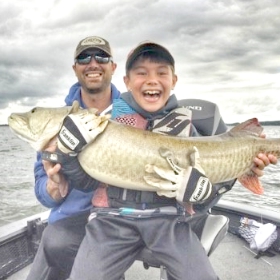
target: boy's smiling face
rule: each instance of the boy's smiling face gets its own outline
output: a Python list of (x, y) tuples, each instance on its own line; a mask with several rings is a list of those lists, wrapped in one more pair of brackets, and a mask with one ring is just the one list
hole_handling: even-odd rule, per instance
[(136, 61), (132, 68), (124, 78), (124, 81), (128, 90), (131, 92), (135, 100), (141, 108), (142, 107), (145, 111), (151, 112), (155, 112), (159, 110), (164, 107), (170, 95), (171, 91), (175, 86), (177, 81), (177, 77), (174, 73), (172, 67), (168, 64), (164, 62), (153, 62), (148, 59), (141, 59)]

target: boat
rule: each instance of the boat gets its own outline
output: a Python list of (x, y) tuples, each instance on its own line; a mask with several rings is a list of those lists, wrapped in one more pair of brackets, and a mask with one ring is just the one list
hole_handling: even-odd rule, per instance
[[(208, 254), (211, 262), (216, 272), (221, 280), (261, 280), (265, 279), (272, 280), (280, 280), (280, 254), (271, 248), (267, 251), (261, 254), (251, 249), (247, 241), (240, 236), (238, 229), (240, 225), (240, 218), (245, 217), (264, 224), (269, 223), (276, 225), (279, 232), (280, 226), (280, 213), (241, 203), (220, 200), (217, 205), (212, 208), (210, 216), (211, 219), (207, 220), (208, 225), (204, 227), (201, 238), (202, 243)], [(25, 280), (39, 244), (42, 233), (47, 223), (49, 211), (46, 211), (7, 225), (0, 227), (0, 280)], [(126, 273), (125, 280), (150, 279), (166, 279), (165, 270), (160, 264), (154, 263), (148, 251), (144, 252)]]

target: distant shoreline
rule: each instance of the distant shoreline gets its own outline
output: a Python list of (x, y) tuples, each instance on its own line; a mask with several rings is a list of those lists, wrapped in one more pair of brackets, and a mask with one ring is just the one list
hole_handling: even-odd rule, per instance
[[(259, 123), (263, 126), (280, 126), (280, 121), (260, 121)], [(231, 126), (235, 126), (239, 124), (238, 122), (234, 123), (228, 123), (225, 125)]]

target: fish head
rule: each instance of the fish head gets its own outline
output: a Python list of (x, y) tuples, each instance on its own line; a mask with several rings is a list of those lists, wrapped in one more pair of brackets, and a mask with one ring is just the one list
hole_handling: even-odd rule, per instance
[(66, 106), (58, 108), (50, 108), (36, 107), (27, 112), (21, 113), (12, 113), (8, 118), (8, 124), (11, 130), (21, 139), (29, 143), (36, 151), (40, 151), (44, 149), (49, 142), (57, 135), (62, 126), (63, 121), (66, 116), (72, 113), (75, 113), (81, 110), (77, 101), (74, 101), (72, 106)]

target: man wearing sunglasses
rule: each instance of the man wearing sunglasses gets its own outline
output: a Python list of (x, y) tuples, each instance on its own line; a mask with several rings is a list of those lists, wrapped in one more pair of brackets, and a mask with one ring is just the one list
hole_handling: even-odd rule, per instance
[[(42, 154), (38, 152), (34, 170), (35, 174), (35, 194), (40, 203), (51, 210), (48, 222), (50, 222), (44, 231), (40, 245), (29, 274), (26, 280), (60, 280), (67, 279), (71, 271), (73, 262), (80, 244), (85, 234), (85, 227), (92, 203), (93, 192), (91, 187), (84, 190), (80, 189), (88, 182), (81, 181), (81, 186), (76, 186), (61, 173), (61, 165), (42, 160)], [(108, 41), (100, 37), (94, 36), (90, 36), (80, 41), (74, 53), (74, 62), (73, 69), (78, 80), (78, 82), (71, 87), (69, 93), (65, 99), (66, 105), (72, 105), (73, 101), (77, 100), (82, 108), (97, 108), (99, 114), (109, 112), (113, 99), (119, 98), (120, 93), (115, 86), (111, 83), (112, 77), (117, 66), (113, 61), (112, 52)], [(52, 145), (47, 150), (53, 153), (55, 145)], [(99, 184), (99, 182), (90, 180), (90, 184)]]

